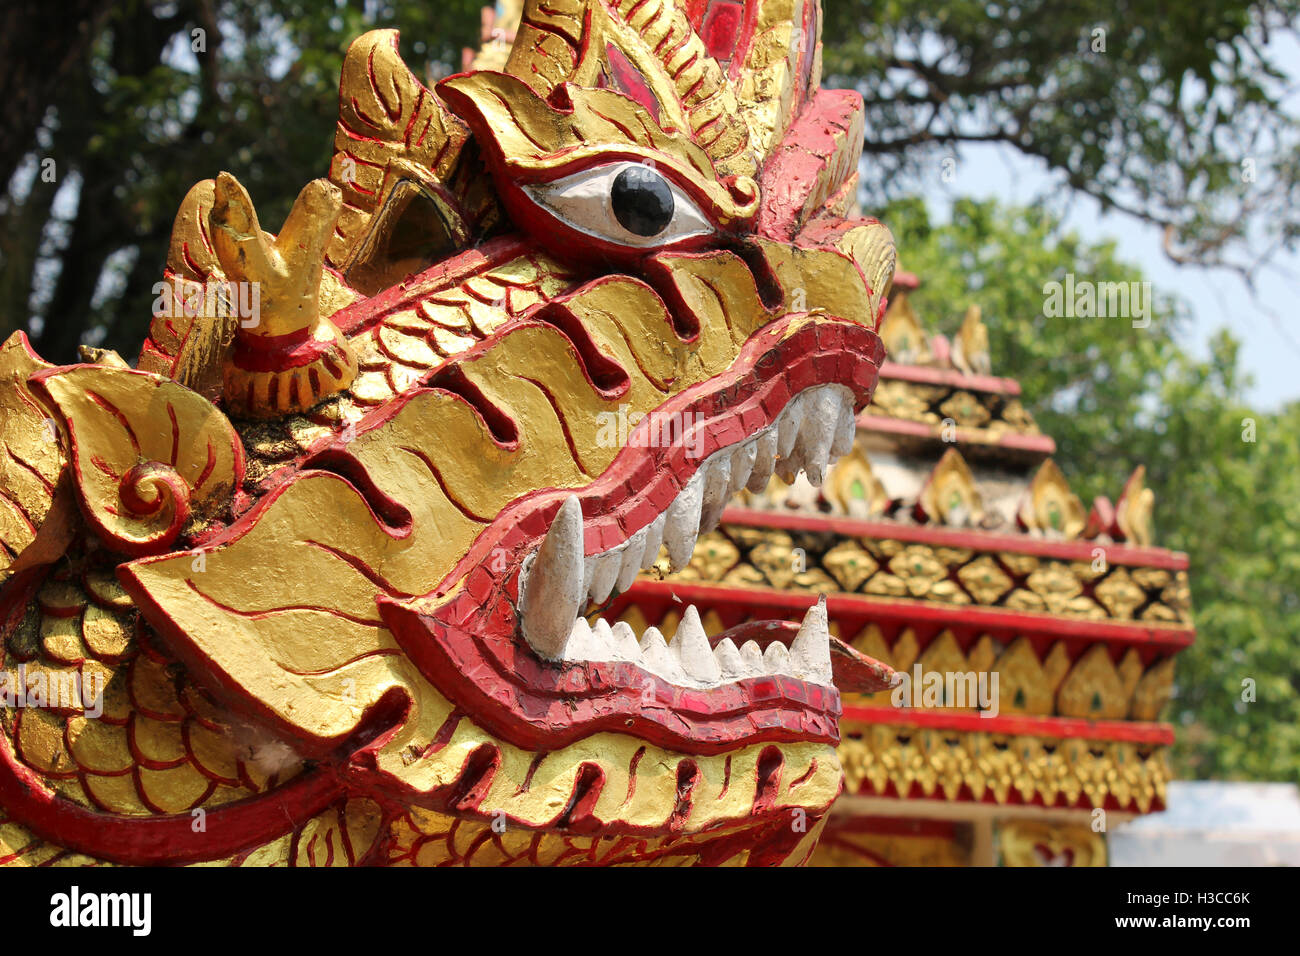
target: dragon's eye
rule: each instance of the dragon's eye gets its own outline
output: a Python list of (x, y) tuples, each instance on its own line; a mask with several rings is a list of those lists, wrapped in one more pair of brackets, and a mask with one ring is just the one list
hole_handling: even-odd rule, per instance
[(713, 233), (714, 227), (697, 205), (676, 185), (650, 166), (633, 162), (617, 162), (582, 171), (549, 183), (527, 186), (527, 191), (534, 200), (570, 227), (606, 242), (628, 247), (641, 248), (665, 246), (685, 239)]

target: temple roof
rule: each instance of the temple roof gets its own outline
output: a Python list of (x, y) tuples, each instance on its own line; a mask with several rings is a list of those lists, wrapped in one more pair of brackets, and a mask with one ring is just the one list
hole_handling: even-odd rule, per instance
[(1165, 754), (1174, 734), (1158, 717), (1172, 693), (1174, 656), (1194, 639), (1186, 556), (1152, 546), (1152, 495), (1140, 465), (1112, 499), (1081, 501), (1051, 457), (1057, 448), (1023, 405), (1016, 380), (995, 376), (981, 310), (971, 304), (952, 339), (929, 333), (908, 298), (920, 283), (912, 273), (898, 273), (880, 332), (888, 350), (873, 403), (858, 415), (856, 442), (816, 489), (801, 472), (791, 485), (774, 476), (762, 493), (740, 492), (715, 531), (702, 535), (688, 566), (671, 573), (666, 557), (617, 601), (612, 611), (638, 628), (651, 623), (672, 635), (685, 605), (696, 604), (710, 633), (774, 611), (798, 619), (813, 595), (826, 595), (832, 633), (902, 673), (996, 673), (1001, 679), (999, 704), (989, 713), (943, 701), (897, 706), (888, 690), (872, 695), (846, 694), (840, 757), (853, 799), (887, 801), (869, 812), (890, 814), (899, 797), (1052, 808), (1081, 814), (1098, 807), (1138, 814), (1162, 808), (1169, 771)]
[(1137, 466), (1114, 502), (1101, 496), (1088, 505), (1081, 501), (1052, 459), (1055, 441), (1042, 433), (1021, 400), (1016, 380), (992, 376), (987, 331), (978, 305), (970, 305), (954, 338), (928, 334), (908, 297), (920, 283), (911, 273), (898, 273), (880, 332), (892, 360), (884, 362), (874, 401), (858, 416), (858, 436), (854, 449), (834, 466), (820, 492), (801, 475), (792, 487), (775, 476), (765, 493), (742, 496), (748, 508), (782, 509), (897, 522), (1010, 533), (1057, 540), (1094, 540), (1101, 544), (1124, 543), (1140, 547), (1152, 546), (1152, 493), (1145, 485), (1145, 467)]

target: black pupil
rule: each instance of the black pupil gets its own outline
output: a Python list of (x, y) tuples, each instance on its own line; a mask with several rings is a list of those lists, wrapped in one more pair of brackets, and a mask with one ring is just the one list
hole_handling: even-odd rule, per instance
[(629, 166), (616, 177), (611, 190), (612, 209), (619, 223), (631, 233), (644, 237), (652, 237), (662, 232), (671, 222), (674, 211), (674, 201), (672, 192), (664, 178), (651, 169), (640, 166)]

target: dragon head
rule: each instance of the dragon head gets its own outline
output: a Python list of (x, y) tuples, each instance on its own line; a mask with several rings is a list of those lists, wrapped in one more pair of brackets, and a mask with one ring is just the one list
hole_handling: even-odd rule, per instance
[[(401, 62), (391, 30), (359, 38), (346, 57), (331, 177), (306, 187), (277, 237), (263, 232), (248, 194), (228, 173), (194, 187), (177, 217), (166, 287), (137, 371), (92, 364), (36, 373), (35, 389), (63, 420), (80, 506), (102, 542), (127, 556), (116, 575), (160, 641), (223, 706), (268, 730), (348, 790), (379, 803), (392, 821), (394, 859), (445, 860), (504, 831), (544, 856), (547, 835), (598, 837), (602, 861), (799, 862), (839, 789), (837, 683), (859, 691), (886, 687), (890, 672), (830, 638), (823, 604), (801, 622), (748, 623), (711, 635), (688, 608), (674, 637), (602, 620), (599, 607), (662, 554), (679, 568), (734, 494), (803, 471), (814, 484), (853, 441), (855, 413), (870, 401), (884, 351), (875, 332), (895, 265), (889, 231), (852, 213), (863, 118), (858, 94), (820, 89), (819, 5), (811, 0), (529, 0), (507, 53), (426, 90)], [(555, 844), (554, 859), (597, 860), (596, 842)]]

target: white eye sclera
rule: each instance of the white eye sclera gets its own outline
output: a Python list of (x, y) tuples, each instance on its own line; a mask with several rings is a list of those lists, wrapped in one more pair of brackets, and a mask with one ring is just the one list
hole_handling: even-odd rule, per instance
[(583, 233), (610, 243), (636, 248), (653, 248), (714, 232), (714, 227), (697, 205), (678, 187), (649, 165), (632, 162), (616, 162), (581, 171), (553, 182), (525, 187), (531, 198), (569, 226)]

